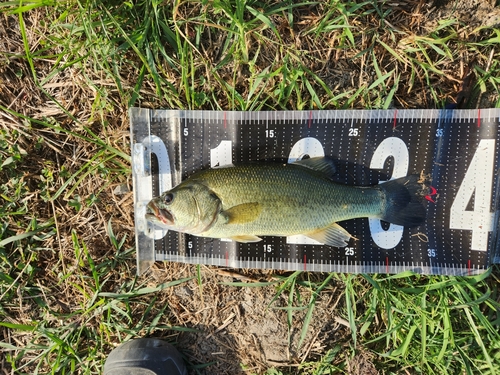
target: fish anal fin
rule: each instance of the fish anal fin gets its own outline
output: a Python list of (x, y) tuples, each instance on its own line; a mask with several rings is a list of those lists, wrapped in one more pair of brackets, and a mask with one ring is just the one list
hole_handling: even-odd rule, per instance
[(330, 246), (341, 247), (346, 247), (350, 239), (354, 237), (349, 234), (347, 230), (335, 223), (333, 225), (317, 231), (306, 233), (304, 235), (317, 241), (325, 244)]
[(237, 235), (239, 236), (234, 236), (229, 239), (231, 239), (237, 242), (248, 243), (258, 242), (262, 240), (261, 238), (254, 235)]
[(234, 206), (222, 212), (222, 214), (227, 218), (227, 224), (242, 224), (246, 223), (251, 222), (258, 218), (262, 210), (262, 208), (260, 204), (256, 202), (251, 202), (249, 203), (245, 203)]

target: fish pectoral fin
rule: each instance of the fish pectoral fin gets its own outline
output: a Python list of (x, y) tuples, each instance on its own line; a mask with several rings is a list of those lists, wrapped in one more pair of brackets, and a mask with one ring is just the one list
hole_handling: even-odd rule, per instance
[(323, 243), (327, 245), (338, 247), (346, 247), (350, 239), (354, 237), (349, 234), (347, 230), (335, 223), (330, 226), (320, 230), (303, 234), (306, 236), (319, 242)]
[(258, 242), (262, 240), (261, 238), (254, 235), (241, 235), (237, 236), (229, 237), (233, 240), (237, 242), (248, 243)]
[(252, 202), (248, 203), (244, 203), (230, 208), (221, 213), (227, 218), (227, 224), (242, 224), (254, 221), (261, 214), (262, 208), (260, 204), (256, 202)]

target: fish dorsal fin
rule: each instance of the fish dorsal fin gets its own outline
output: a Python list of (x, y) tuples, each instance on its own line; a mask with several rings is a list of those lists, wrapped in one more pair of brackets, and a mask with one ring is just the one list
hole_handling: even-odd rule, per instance
[(239, 236), (235, 236), (231, 237), (231, 239), (237, 242), (248, 243), (258, 242), (262, 240), (261, 238), (254, 235), (237, 235)]
[(242, 224), (246, 223), (251, 222), (258, 218), (262, 210), (261, 205), (257, 202), (248, 202), (250, 203), (245, 203), (234, 206), (222, 212), (222, 213), (227, 219), (227, 224)]
[(342, 227), (334, 222), (334, 224), (326, 228), (316, 231), (308, 233), (304, 233), (304, 235), (317, 241), (323, 243), (327, 245), (338, 247), (346, 247), (350, 238), (354, 238)]
[(304, 159), (296, 161), (292, 163), (298, 165), (320, 172), (328, 176), (333, 176), (336, 172), (336, 167), (334, 163), (333, 159), (325, 157), (314, 157), (312, 158)]
[(224, 164), (218, 163), (212, 167), (210, 168), (213, 169), (220, 169), (229, 168), (233, 168), (235, 165), (232, 163)]

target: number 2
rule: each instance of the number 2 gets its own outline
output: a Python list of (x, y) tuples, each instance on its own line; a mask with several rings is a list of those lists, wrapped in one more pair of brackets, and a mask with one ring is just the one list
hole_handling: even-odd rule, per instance
[[(324, 149), (320, 141), (313, 137), (307, 137), (301, 139), (295, 143), (290, 152), (288, 162), (292, 163), (303, 158), (306, 154), (310, 157), (320, 157), (324, 156)], [(287, 237), (287, 244), (320, 244), (319, 242), (303, 235), (295, 235)]]

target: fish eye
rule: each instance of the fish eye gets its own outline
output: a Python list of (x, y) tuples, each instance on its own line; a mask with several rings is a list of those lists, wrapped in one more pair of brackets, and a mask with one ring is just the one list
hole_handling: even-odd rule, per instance
[(171, 193), (164, 195), (164, 203), (168, 204), (172, 203), (173, 199), (173, 194)]

